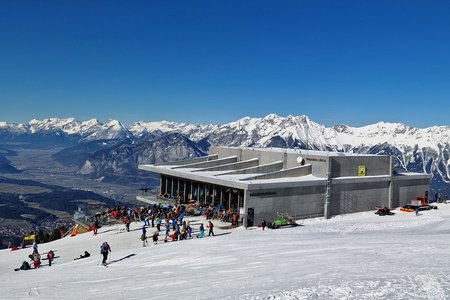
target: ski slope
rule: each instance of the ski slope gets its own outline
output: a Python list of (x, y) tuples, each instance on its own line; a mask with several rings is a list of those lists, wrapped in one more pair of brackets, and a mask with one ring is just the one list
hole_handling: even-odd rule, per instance
[[(423, 211), (419, 217), (414, 214), (397, 211), (394, 216), (379, 216), (369, 212), (338, 216), (328, 220), (318, 218), (300, 221), (302, 226), (274, 230), (255, 228), (247, 230), (242, 228), (219, 230), (220, 223), (216, 222), (215, 237), (211, 237), (153, 245), (150, 238), (148, 247), (143, 247), (139, 238), (141, 223), (131, 223), (131, 232), (123, 232), (123, 226), (102, 227), (96, 237), (88, 233), (40, 245), (40, 252), (56, 249), (55, 265), (34, 270), (13, 272), (31, 252), (29, 248), (16, 251), (0, 250), (0, 299), (147, 299), (450, 299), (450, 204), (438, 204), (439, 210)], [(107, 267), (98, 264), (100, 259), (99, 248), (103, 241), (108, 241), (112, 249), (111, 264)], [(73, 261), (86, 250), (93, 255), (86, 259)], [(191, 221), (196, 230), (200, 222), (208, 222), (195, 216)], [(146, 233), (151, 236), (152, 228)]]

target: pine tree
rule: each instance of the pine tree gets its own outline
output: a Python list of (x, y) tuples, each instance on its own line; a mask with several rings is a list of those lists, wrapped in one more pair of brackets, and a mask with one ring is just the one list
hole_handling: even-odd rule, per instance
[(45, 241), (45, 235), (43, 231), (41, 230), (43, 229), (39, 229), (36, 236), (36, 242), (39, 243), (44, 243)]

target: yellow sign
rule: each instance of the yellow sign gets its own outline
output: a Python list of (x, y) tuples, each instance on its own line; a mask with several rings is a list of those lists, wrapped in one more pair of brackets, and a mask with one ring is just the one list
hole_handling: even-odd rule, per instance
[(31, 235), (25, 236), (24, 239), (26, 241), (34, 241), (35, 239), (35, 235), (33, 234)]
[(358, 168), (358, 176), (366, 176), (366, 166), (364, 165), (359, 165)]

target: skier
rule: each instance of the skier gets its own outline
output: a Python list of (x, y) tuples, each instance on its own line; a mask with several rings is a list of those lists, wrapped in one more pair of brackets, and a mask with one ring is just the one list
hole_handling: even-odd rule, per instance
[(416, 216), (419, 216), (419, 208), (416, 208), (416, 212), (415, 210)]
[(125, 220), (125, 224), (127, 232), (131, 231), (130, 230), (130, 226), (131, 220), (129, 216), (127, 216)]
[(205, 230), (203, 224), (204, 223), (201, 223), (199, 228), (199, 232), (200, 232), (198, 236), (199, 238), (203, 238), (205, 235)]
[(33, 250), (36, 251), (38, 251), (38, 246), (37, 242), (34, 242), (33, 246)]
[(261, 224), (262, 230), (264, 230), (266, 226), (266, 222), (264, 219)]
[(85, 258), (90, 257), (90, 253), (88, 251), (84, 251), (84, 254), (82, 255), (80, 255), (80, 257), (75, 259), (75, 260)]
[(187, 233), (190, 239), (191, 237), (192, 239), (192, 228), (189, 226), (187, 226)]
[(41, 257), (37, 250), (34, 250), (32, 256), (34, 267), (35, 268), (36, 268), (40, 267), (40, 263)]
[(98, 231), (99, 223), (99, 221), (97, 217), (96, 216), (94, 220), (94, 224), (93, 227), (94, 225), (94, 229), (93, 232), (94, 230), (94, 235), (97, 235)]
[(52, 264), (52, 262), (55, 256), (54, 252), (51, 250), (47, 253), (47, 257), (49, 266), (53, 265)]
[(152, 237), (153, 243), (156, 245), (158, 241), (159, 232), (157, 230), (153, 233)]
[(214, 234), (213, 230), (214, 226), (212, 222), (210, 220), (208, 226), (209, 227), (209, 231), (208, 235), (209, 237), (212, 233), (212, 236), (214, 236)]
[(30, 268), (30, 264), (26, 261), (23, 261), (23, 262), (20, 268), (16, 268), (15, 271), (24, 270), (30, 270), (31, 266)]
[(146, 233), (146, 229), (145, 224), (142, 228), (142, 232), (141, 239), (143, 242), (143, 246), (144, 248), (147, 244), (148, 246), (148, 243)]
[(103, 259), (102, 264), (105, 265), (106, 265), (106, 263), (108, 255), (111, 251), (111, 249), (108, 243), (106, 241), (101, 245), (100, 249), (100, 253), (103, 255)]
[(232, 221), (233, 221), (232, 224), (234, 226), (238, 226), (238, 216), (237, 214), (233, 214)]
[(159, 233), (161, 231), (161, 227), (162, 221), (160, 218), (157, 218), (157, 222), (156, 226)]

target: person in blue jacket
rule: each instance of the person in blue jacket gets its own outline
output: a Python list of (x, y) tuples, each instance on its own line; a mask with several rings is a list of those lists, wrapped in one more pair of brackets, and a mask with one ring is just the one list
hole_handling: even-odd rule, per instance
[(203, 238), (205, 235), (205, 230), (202, 222), (200, 225), (199, 232), (200, 230), (200, 232), (198, 237), (201, 238)]
[(106, 264), (107, 259), (108, 255), (111, 251), (111, 248), (109, 244), (105, 241), (101, 246), (100, 248), (100, 252), (103, 256), (102, 264)]

